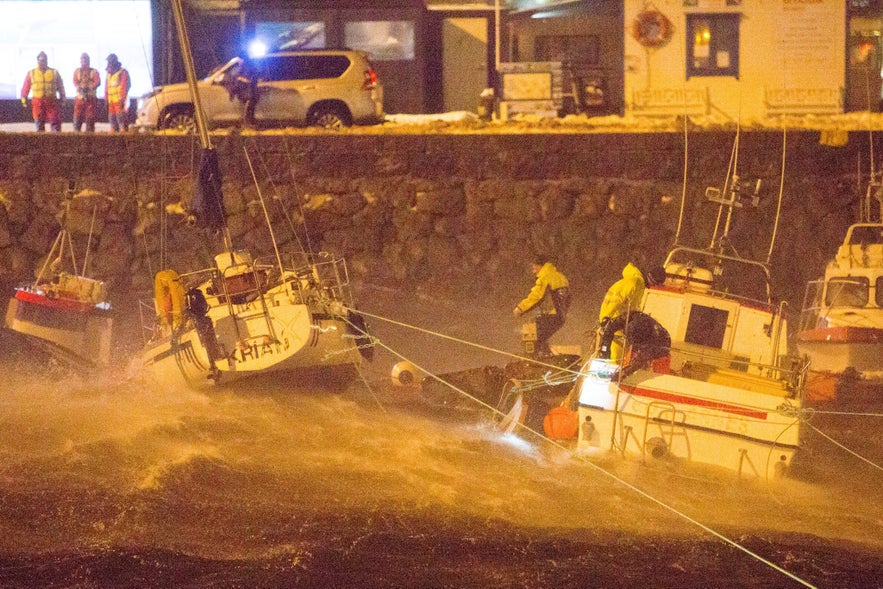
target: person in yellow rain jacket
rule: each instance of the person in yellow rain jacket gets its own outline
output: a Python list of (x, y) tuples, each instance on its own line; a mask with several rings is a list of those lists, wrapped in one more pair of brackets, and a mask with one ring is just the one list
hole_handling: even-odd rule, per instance
[[(624, 314), (634, 311), (640, 310), (646, 286), (661, 283), (664, 279), (664, 269), (656, 268), (646, 276), (636, 265), (629, 263), (622, 269), (622, 278), (609, 287), (601, 306), (599, 316), (599, 322), (602, 328), (615, 319)], [(610, 345), (610, 350), (605, 351), (610, 359), (617, 360), (622, 358), (623, 351), (622, 344), (622, 331), (616, 331), (616, 337)]]
[(537, 357), (546, 357), (552, 354), (547, 340), (564, 325), (571, 298), (568, 279), (544, 256), (537, 256), (531, 263), (531, 271), (536, 277), (535, 284), (527, 296), (516, 305), (513, 311), (514, 316), (518, 317), (531, 310), (536, 308), (538, 312), (536, 323), (537, 338), (535, 352)]
[(65, 92), (62, 79), (57, 70), (48, 67), (48, 58), (45, 52), (41, 51), (37, 56), (37, 67), (29, 71), (25, 78), (21, 92), (22, 105), (27, 107), (27, 97), (31, 93), (32, 101), (32, 114), (37, 132), (45, 131), (45, 123), (49, 121), (52, 131), (61, 131), (61, 105), (65, 99)]

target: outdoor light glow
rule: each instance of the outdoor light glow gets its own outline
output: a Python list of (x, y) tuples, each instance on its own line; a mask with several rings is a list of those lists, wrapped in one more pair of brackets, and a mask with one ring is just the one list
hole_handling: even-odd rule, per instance
[(267, 54), (268, 48), (266, 44), (262, 41), (258, 39), (251, 42), (248, 47), (248, 53), (249, 57), (254, 58), (261, 57)]
[(104, 93), (106, 55), (114, 52), (131, 75), (130, 96), (137, 96), (153, 88), (153, 60), (150, 52), (153, 45), (151, 5), (150, 0), (49, 0), (38, 2), (26, 0), (4, 0), (0, 26), (0, 98), (17, 98), (26, 73), (36, 66), (36, 54), (43, 50), (48, 56), (49, 66), (58, 70), (71, 96), (70, 80), (73, 70), (80, 66), (80, 53), (87, 52), (91, 58), (91, 65), (100, 71), (102, 85), (98, 90), (101, 97)]

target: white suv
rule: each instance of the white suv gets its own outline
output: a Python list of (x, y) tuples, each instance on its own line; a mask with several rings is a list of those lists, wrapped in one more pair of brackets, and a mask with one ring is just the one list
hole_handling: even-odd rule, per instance
[[(257, 73), (257, 99), (253, 119), (257, 126), (268, 127), (288, 124), (311, 125), (329, 128), (361, 124), (371, 124), (383, 121), (383, 89), (366, 54), (361, 51), (320, 49), (316, 50), (277, 51), (249, 60), (249, 70)], [(233, 90), (246, 64), (238, 56), (212, 72), (197, 84), (209, 128), (243, 124), (246, 106)], [(138, 100), (136, 126), (151, 129), (176, 129), (190, 131), (194, 129), (194, 107), (188, 84), (173, 84), (156, 88)]]

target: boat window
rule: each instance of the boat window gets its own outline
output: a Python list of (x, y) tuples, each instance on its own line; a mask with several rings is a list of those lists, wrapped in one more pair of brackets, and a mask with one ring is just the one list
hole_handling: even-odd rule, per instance
[(829, 306), (865, 307), (868, 303), (869, 297), (869, 282), (867, 278), (861, 277), (843, 277), (841, 278), (833, 278), (829, 280), (826, 286), (825, 297), (825, 304)]
[(723, 348), (724, 338), (727, 329), (728, 311), (700, 305), (691, 305), (688, 322), (684, 338), (685, 342), (721, 349)]
[(877, 277), (875, 284), (875, 302), (877, 307), (883, 308), (883, 277)]
[(854, 226), (850, 235), (849, 243), (864, 246), (876, 244), (883, 244), (883, 226), (874, 226), (868, 225), (870, 226)]

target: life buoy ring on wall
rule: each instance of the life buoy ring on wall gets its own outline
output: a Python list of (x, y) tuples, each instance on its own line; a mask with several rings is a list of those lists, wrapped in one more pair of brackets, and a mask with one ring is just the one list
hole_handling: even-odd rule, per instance
[(672, 36), (673, 30), (671, 21), (663, 14), (657, 10), (644, 10), (638, 14), (632, 22), (631, 31), (632, 36), (643, 46), (649, 48), (658, 48), (668, 43)]

